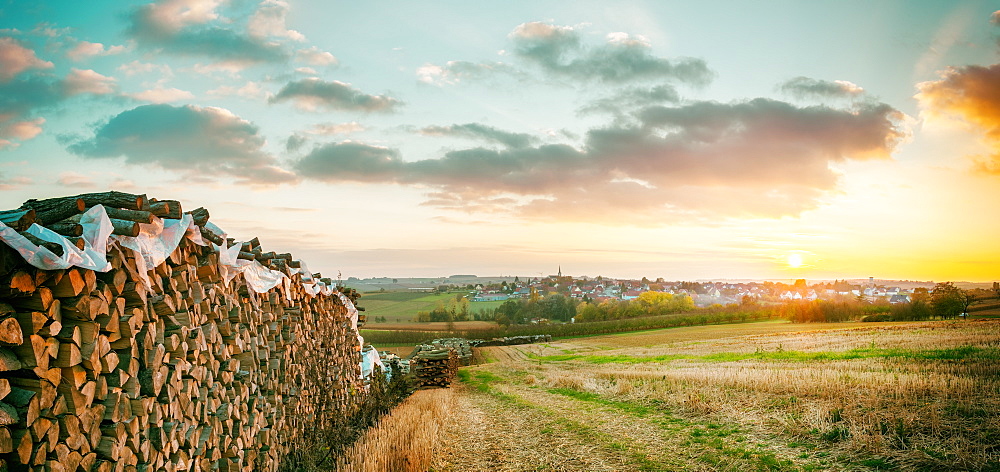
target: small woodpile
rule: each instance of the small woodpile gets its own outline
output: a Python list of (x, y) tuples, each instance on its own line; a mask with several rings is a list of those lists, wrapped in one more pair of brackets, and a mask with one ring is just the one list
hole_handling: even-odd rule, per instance
[(475, 347), (502, 346), (529, 344), (543, 342), (551, 342), (552, 338), (551, 335), (522, 335), (520, 336), (516, 336), (497, 338), (493, 338), (489, 340), (478, 339), (469, 341), (474, 348)]
[[(306, 439), (310, 430), (350, 413), (360, 392), (357, 317), (353, 301), (303, 269), (303, 264), (286, 254), (263, 251), (257, 239), (242, 243), (229, 239), (214, 225), (203, 207), (184, 214), (179, 202), (113, 192), (45, 200), (29, 200), (19, 209), (0, 213), (0, 285), (0, 470), (71, 471), (275, 471), (282, 457)], [(147, 248), (170, 241), (161, 258)], [(179, 236), (167, 238), (168, 230), (180, 231)], [(65, 238), (53, 238), (44, 228)], [(161, 230), (159, 238), (146, 237)]]
[(459, 358), (454, 349), (437, 343), (417, 345), (414, 351), (409, 357), (410, 361), (409, 365), (410, 371), (413, 375), (415, 388), (446, 388), (450, 386), (456, 374), (459, 364)]
[(438, 344), (442, 346), (454, 349), (459, 360), (459, 364), (462, 366), (467, 366), (472, 364), (473, 353), (471, 344), (469, 340), (464, 338), (444, 338), (440, 339), (436, 339), (431, 342), (432, 345)]

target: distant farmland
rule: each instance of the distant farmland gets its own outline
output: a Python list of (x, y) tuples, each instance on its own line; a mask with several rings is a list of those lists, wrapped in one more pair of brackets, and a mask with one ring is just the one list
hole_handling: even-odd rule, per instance
[[(418, 311), (429, 311), (433, 309), (440, 303), (447, 304), (449, 300), (454, 300), (457, 295), (467, 294), (466, 292), (434, 293), (411, 291), (405, 292), (392, 292), (370, 293), (363, 294), (357, 305), (365, 308), (370, 328), (377, 328), (375, 318), (386, 317), (386, 323), (411, 323)], [(503, 302), (472, 302), (469, 306), (469, 312), (474, 313), (479, 311), (492, 310)], [(400, 329), (395, 327), (390, 329)]]

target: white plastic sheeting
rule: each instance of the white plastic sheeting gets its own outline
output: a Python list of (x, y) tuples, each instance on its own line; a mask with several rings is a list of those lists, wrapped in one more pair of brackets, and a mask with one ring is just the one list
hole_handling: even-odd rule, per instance
[(45, 248), (37, 246), (13, 229), (0, 222), (0, 239), (18, 252), (28, 263), (37, 268), (50, 270), (57, 269), (64, 269), (75, 266), (103, 272), (111, 269), (106, 257), (108, 238), (113, 229), (110, 221), (103, 206), (97, 205), (83, 214), (80, 223), (84, 228), (83, 236), (85, 243), (84, 249), (80, 250), (63, 236), (37, 224), (33, 224), (26, 232), (43, 240), (61, 245), (63, 249), (63, 256), (58, 256)]
[[(147, 289), (151, 290), (152, 284), (146, 273), (165, 261), (185, 237), (202, 246), (210, 245), (202, 237), (190, 214), (183, 214), (180, 219), (168, 219), (154, 218), (151, 224), (139, 224), (140, 232), (136, 237), (112, 235), (113, 227), (105, 209), (102, 205), (96, 205), (81, 215), (80, 223), (83, 227), (84, 249), (80, 250), (65, 237), (35, 223), (26, 232), (43, 240), (61, 245), (63, 249), (63, 256), (58, 256), (44, 247), (38, 247), (15, 230), (0, 222), (0, 239), (14, 249), (32, 266), (45, 270), (64, 269), (74, 266), (104, 272), (112, 268), (106, 257), (109, 244), (116, 244), (134, 251), (138, 272)], [(283, 272), (269, 269), (256, 261), (238, 259), (242, 244), (238, 242), (228, 249), (213, 244), (220, 254), (221, 275), (227, 284), (238, 274), (243, 274), (248, 286), (256, 293), (264, 293), (281, 285), (287, 299), (291, 297), (291, 279)], [(349, 312), (353, 329), (357, 330), (358, 312), (349, 298), (339, 293), (332, 287), (314, 279), (304, 264), (297, 270), (302, 276), (304, 290), (312, 296), (320, 295), (329, 296), (337, 293)], [(211, 222), (207, 222), (205, 227), (226, 239), (226, 232)]]
[(377, 350), (370, 346), (370, 348), (362, 352), (361, 360), (360, 364), (362, 372), (362, 378), (367, 378), (371, 376), (374, 370), (374, 366), (378, 366), (383, 372), (387, 372), (382, 362)]

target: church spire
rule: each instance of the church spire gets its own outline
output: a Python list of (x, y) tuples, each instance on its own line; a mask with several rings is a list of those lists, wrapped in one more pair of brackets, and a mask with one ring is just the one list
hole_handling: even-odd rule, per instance
[(562, 277), (561, 266), (562, 265), (559, 265), (558, 272), (557, 271), (558, 277)]

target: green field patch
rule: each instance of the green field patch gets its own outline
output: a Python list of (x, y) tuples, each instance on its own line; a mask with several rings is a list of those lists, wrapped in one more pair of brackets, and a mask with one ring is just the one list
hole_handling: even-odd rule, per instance
[[(655, 421), (659, 426), (673, 434), (679, 428), (691, 428), (686, 432), (691, 439), (682, 444), (686, 446), (698, 445), (701, 449), (693, 454), (697, 454), (697, 460), (715, 467), (730, 468), (746, 462), (757, 470), (774, 471), (809, 470), (815, 468), (816, 464), (807, 464), (800, 467), (790, 460), (779, 458), (774, 452), (767, 450), (767, 446), (762, 444), (749, 448), (738, 445), (745, 441), (740, 428), (732, 425), (722, 425), (715, 423), (692, 423), (674, 419), (670, 421)], [(652, 415), (671, 418), (669, 411), (663, 408), (656, 408), (625, 401), (611, 400), (601, 395), (568, 388), (548, 389), (548, 392), (570, 397), (582, 401), (609, 406), (638, 417), (644, 417)], [(738, 444), (730, 444), (726, 441), (731, 441)]]
[(489, 371), (483, 370), (478, 370), (470, 368), (460, 368), (457, 373), (458, 380), (471, 386), (482, 392), (490, 392), (492, 382), (501, 381), (504, 379)]
[(569, 388), (554, 388), (548, 390), (548, 392), (574, 398), (579, 400), (613, 407), (619, 410), (638, 416), (643, 417), (648, 415), (657, 411), (657, 410), (651, 407), (630, 402), (611, 400), (590, 392), (585, 392)]
[(758, 351), (751, 353), (741, 353), (727, 352), (698, 355), (673, 354), (656, 356), (606, 355), (567, 354), (544, 356), (528, 354), (531, 359), (544, 361), (559, 362), (577, 360), (593, 364), (633, 364), (666, 362), (684, 359), (711, 362), (731, 362), (748, 360), (800, 361), (846, 360), (880, 358), (893, 358), (919, 360), (1000, 360), (1000, 348), (969, 346), (962, 346), (957, 348), (922, 350), (862, 348), (845, 351), (828, 351), (812, 352), (779, 350), (775, 351)]

